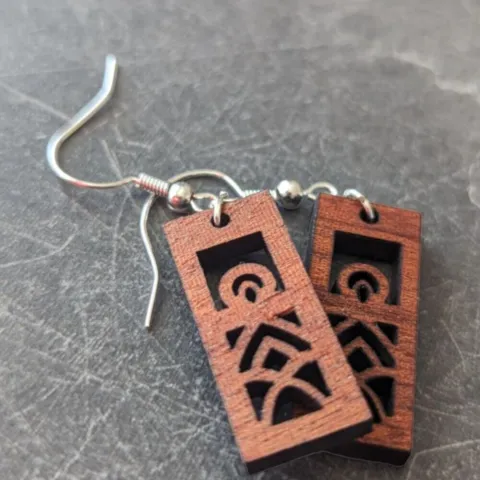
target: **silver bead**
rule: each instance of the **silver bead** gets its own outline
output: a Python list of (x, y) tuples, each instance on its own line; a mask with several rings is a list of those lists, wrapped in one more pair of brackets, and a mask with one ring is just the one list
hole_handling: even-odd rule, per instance
[(284, 208), (288, 210), (292, 210), (298, 208), (303, 198), (303, 190), (301, 186), (297, 181), (291, 180), (282, 180), (277, 186), (275, 191), (277, 203), (278, 203)]
[(167, 198), (167, 202), (170, 209), (178, 213), (183, 213), (187, 211), (190, 207), (193, 194), (192, 188), (188, 183), (184, 182), (174, 182), (169, 188)]

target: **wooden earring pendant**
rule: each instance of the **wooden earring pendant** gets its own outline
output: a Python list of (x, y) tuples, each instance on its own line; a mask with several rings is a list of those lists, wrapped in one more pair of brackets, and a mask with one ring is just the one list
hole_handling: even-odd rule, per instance
[(370, 431), (372, 422), (371, 413), (313, 288), (302, 262), (288, 234), (274, 201), (269, 193), (263, 192), (224, 205), (214, 223), (211, 210), (171, 221), (164, 226), (168, 242), (190, 304), (242, 457), (250, 473), (302, 456), (342, 444)]
[[(331, 183), (319, 181), (304, 189), (295, 180), (284, 180), (268, 192), (244, 189), (232, 178), (218, 170), (200, 169), (180, 173), (166, 180), (143, 173), (108, 181), (94, 182), (73, 176), (62, 167), (59, 156), (62, 145), (105, 106), (114, 93), (118, 70), (116, 57), (107, 55), (102, 85), (97, 94), (51, 136), (46, 153), (49, 167), (60, 180), (77, 188), (104, 190), (130, 185), (149, 193), (140, 216), (140, 233), (153, 273), (152, 287), (145, 318), (145, 328), (151, 326), (160, 275), (147, 228), (149, 212), (156, 199), (162, 199), (171, 210), (181, 214), (200, 212), (168, 223), (165, 231), (243, 459), (252, 472), (323, 449), (399, 464), (404, 463), (411, 449), (413, 412), (420, 242), (420, 214), (377, 204), (376, 212), (364, 196), (353, 190), (346, 190), (344, 195), (354, 195), (358, 200), (337, 197), (338, 190)], [(289, 237), (275, 203), (287, 210), (297, 209), (304, 200), (317, 201), (317, 213), (313, 223), (309, 259), (311, 281)], [(226, 196), (194, 191), (188, 181), (203, 177), (220, 180), (241, 199), (230, 203)], [(214, 201), (213, 211), (202, 211), (206, 200)], [(316, 197), (319, 190), (332, 194)]]
[(358, 200), (322, 194), (317, 201), (315, 214), (313, 218), (307, 264), (313, 285), (335, 331), (350, 364), (355, 372), (358, 383), (371, 409), (375, 424), (372, 432), (348, 444), (337, 447), (333, 452), (366, 459), (400, 465), (406, 462), (412, 448), (414, 392), (415, 388), (415, 365), (419, 279), (421, 215), (417, 212), (377, 204), (373, 206), (373, 215), (369, 218), (367, 212)]

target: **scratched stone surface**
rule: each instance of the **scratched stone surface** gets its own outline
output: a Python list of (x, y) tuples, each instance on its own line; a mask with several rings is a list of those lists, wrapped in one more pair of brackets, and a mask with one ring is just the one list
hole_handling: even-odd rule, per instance
[[(398, 469), (319, 454), (258, 474), (255, 479), (447, 480), (480, 478), (480, 70), (479, 3), (472, 0), (347, 0), (343, 1), (171, 0), (0, 0), (0, 476), (3, 480), (170, 479), (231, 479), (247, 477), (236, 447), (162, 231), (162, 223), (173, 216), (159, 204), (152, 215), (151, 230), (161, 275), (160, 298), (155, 311), (153, 332), (147, 335), (142, 326), (152, 276), (136, 226), (145, 194), (126, 188), (105, 192), (64, 189), (45, 165), (45, 147), (50, 135), (98, 90), (101, 80), (105, 53), (116, 53), (121, 66), (118, 88), (110, 105), (62, 149), (62, 164), (72, 173), (86, 179), (107, 180), (142, 171), (165, 178), (190, 168), (207, 167), (225, 171), (247, 187), (270, 187), (283, 178), (296, 178), (305, 186), (316, 180), (330, 180), (340, 188), (357, 187), (377, 201), (420, 210), (424, 215), (422, 280), (419, 328), (414, 451), (406, 467)], [(305, 248), (310, 205), (284, 216), (300, 252)]]

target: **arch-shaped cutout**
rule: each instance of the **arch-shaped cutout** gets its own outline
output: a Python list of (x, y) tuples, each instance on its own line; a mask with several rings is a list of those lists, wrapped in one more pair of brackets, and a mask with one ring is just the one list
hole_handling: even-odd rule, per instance
[(288, 386), (279, 393), (276, 401), (273, 413), (272, 424), (276, 425), (305, 415), (320, 410), (321, 406), (318, 402), (300, 389), (292, 386)]

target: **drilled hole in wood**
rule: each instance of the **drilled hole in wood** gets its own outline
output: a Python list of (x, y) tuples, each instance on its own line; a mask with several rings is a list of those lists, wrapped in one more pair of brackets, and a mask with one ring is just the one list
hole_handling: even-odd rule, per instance
[(373, 210), (374, 215), (372, 219), (367, 215), (366, 210), (362, 207), (360, 214), (360, 218), (365, 222), (370, 224), (374, 224), (378, 222), (380, 217), (378, 212), (374, 207)]
[(214, 222), (213, 216), (212, 215), (211, 221), (212, 225), (216, 228), (222, 228), (226, 226), (230, 223), (230, 216), (222, 212), (219, 225), (216, 225)]

